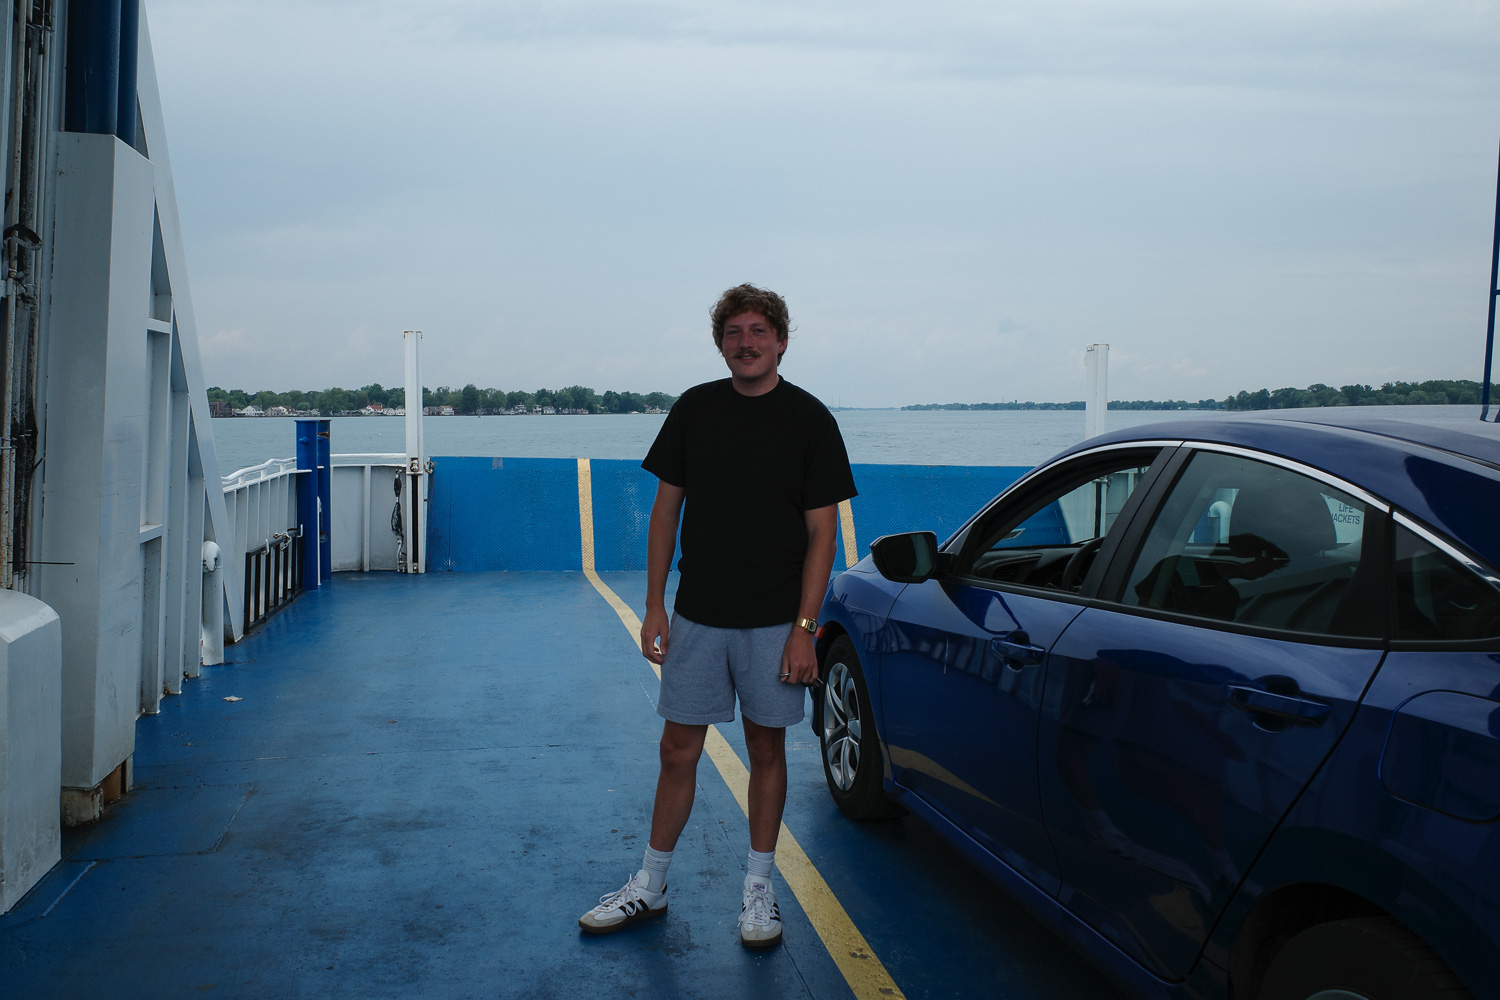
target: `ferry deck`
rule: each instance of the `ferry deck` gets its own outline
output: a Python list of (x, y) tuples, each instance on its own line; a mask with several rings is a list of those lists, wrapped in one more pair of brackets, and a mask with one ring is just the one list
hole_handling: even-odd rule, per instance
[(576, 917), (638, 868), (647, 833), (660, 727), (653, 667), (640, 655), (628, 622), (644, 610), (644, 573), (346, 573), (305, 594), (227, 652), (227, 658), (137, 723), (133, 790), (92, 826), (66, 831), (61, 862), (0, 923), (0, 991), (6, 998), (353, 997), (984, 997), (1113, 1000), (1122, 994), (914, 818), (862, 824), (842, 818), (826, 793), (816, 740), (807, 725), (788, 731), (789, 791), (775, 879), (785, 926), (783, 945), (757, 954), (740, 946), (735, 925), (748, 838), (742, 809), (744, 748), (738, 725), (721, 725), (699, 767), (699, 795), (674, 859), (667, 916), (602, 938), (580, 934)]
[[(1111, 998), (1103, 980), (917, 822), (849, 823), (831, 807), (811, 730), (791, 732), (791, 790), (777, 859), (786, 940), (765, 954), (744, 951), (735, 932), (747, 836), (740, 804), (746, 776), (737, 726), (721, 726), (700, 769), (701, 795), (677, 854), (666, 918), (610, 937), (582, 937), (576, 918), (640, 864), (657, 758), (656, 679), (629, 624), (643, 609), (643, 474), (634, 463), (484, 458), (439, 459), (435, 492), (418, 406), (407, 412), (405, 454), (331, 456), (327, 422), (299, 421), (296, 455), (220, 477), (150, 32), (138, 0), (17, 4), (0, 22), (8, 181), (3, 317), (5, 441), (0, 473), (0, 956), (0, 998), (717, 996)], [(1018, 470), (872, 468), (861, 484), (859, 538), (970, 512)], [(422, 399), (417, 330), (405, 333), (405, 399)], [(858, 559), (852, 507), (840, 521), (844, 567)]]

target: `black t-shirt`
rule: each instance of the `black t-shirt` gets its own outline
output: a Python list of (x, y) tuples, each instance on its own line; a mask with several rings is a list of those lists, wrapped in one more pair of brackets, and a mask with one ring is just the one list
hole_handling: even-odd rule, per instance
[(844, 444), (833, 415), (813, 396), (782, 379), (772, 391), (756, 397), (737, 393), (728, 378), (692, 387), (675, 402), (642, 466), (662, 481), (685, 489), (676, 612), (695, 623), (722, 628), (760, 627), (790, 622), (796, 617), (801, 594), (801, 572), (808, 542), (804, 513), (857, 495)]

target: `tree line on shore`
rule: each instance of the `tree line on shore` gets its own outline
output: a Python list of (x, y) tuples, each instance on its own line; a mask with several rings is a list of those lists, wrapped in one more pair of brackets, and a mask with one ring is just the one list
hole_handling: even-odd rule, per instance
[[(1479, 404), (1482, 386), (1471, 380), (1429, 380), (1421, 382), (1386, 382), (1378, 388), (1354, 383), (1336, 388), (1319, 383), (1303, 389), (1287, 388), (1241, 391), (1223, 399), (1177, 400), (1110, 400), (1109, 410), (1254, 410), (1357, 405)], [(610, 390), (601, 394), (589, 387), (574, 385), (559, 389), (541, 388), (531, 392), (480, 389), (473, 382), (457, 389), (446, 386), (423, 390), (423, 406), (449, 406), (462, 415), (513, 412), (519, 406), (529, 411), (534, 407), (590, 413), (627, 413), (669, 409), (678, 397), (664, 392), (636, 393)], [(377, 383), (351, 390), (336, 387), (323, 390), (276, 392), (265, 390), (251, 393), (241, 389), (208, 388), (208, 400), (225, 402), (236, 411), (253, 404), (263, 410), (278, 406), (294, 411), (315, 410), (323, 414), (354, 413), (374, 404), (389, 409), (405, 407), (404, 389), (398, 387), (387, 389)], [(1008, 401), (1004, 402), (924, 404), (904, 406), (904, 410), (1083, 410), (1086, 404), (1081, 400), (1065, 402)]]
[[(592, 413), (626, 413), (669, 409), (677, 396), (660, 392), (644, 393), (609, 391), (600, 394), (591, 388), (576, 385), (558, 389), (540, 388), (532, 392), (482, 389), (470, 383), (459, 389), (443, 386), (423, 390), (423, 407), (451, 406), (457, 414), (481, 414), (511, 412), (520, 406), (529, 411), (534, 407)], [(405, 408), (404, 387), (387, 388), (375, 383), (358, 389), (331, 388), (311, 391), (293, 390), (281, 393), (265, 390), (252, 393), (242, 389), (209, 388), (206, 393), (210, 402), (222, 401), (235, 411), (253, 405), (264, 411), (279, 406), (294, 411), (317, 411), (323, 414), (358, 412), (372, 405), (387, 409)]]
[[(1368, 385), (1353, 384), (1335, 388), (1319, 383), (1303, 389), (1287, 388), (1242, 391), (1222, 399), (1204, 399), (1194, 402), (1183, 400), (1110, 400), (1107, 407), (1112, 410), (1235, 410), (1239, 411), (1357, 405), (1408, 405), (1479, 404), (1482, 388), (1479, 382), (1464, 380), (1428, 380), (1421, 382), (1386, 382), (1378, 389)], [(1063, 403), (1027, 401), (1023, 402), (923, 404), (901, 407), (905, 410), (1084, 410), (1085, 402), (1080, 400)]]

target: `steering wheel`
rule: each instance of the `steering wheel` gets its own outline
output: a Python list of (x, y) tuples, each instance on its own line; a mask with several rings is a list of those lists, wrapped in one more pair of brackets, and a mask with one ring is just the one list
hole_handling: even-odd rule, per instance
[(1085, 541), (1069, 558), (1062, 571), (1059, 581), (1059, 588), (1066, 591), (1076, 591), (1081, 586), (1082, 580), (1104, 540), (1102, 536)]

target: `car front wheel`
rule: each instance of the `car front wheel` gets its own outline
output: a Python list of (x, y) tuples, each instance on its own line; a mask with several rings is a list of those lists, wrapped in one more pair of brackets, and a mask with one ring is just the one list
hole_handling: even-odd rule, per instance
[(822, 724), (819, 731), (825, 775), (830, 792), (839, 810), (847, 816), (858, 819), (886, 818), (899, 815), (900, 809), (885, 793), (882, 786), (883, 764), (865, 679), (852, 642), (846, 637), (840, 637), (831, 646), (823, 664)]
[(1435, 953), (1420, 938), (1390, 918), (1368, 917), (1339, 920), (1317, 925), (1292, 937), (1274, 956), (1258, 995), (1259, 1000), (1469, 1000), (1471, 995)]

